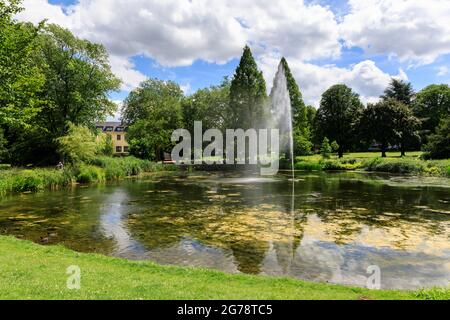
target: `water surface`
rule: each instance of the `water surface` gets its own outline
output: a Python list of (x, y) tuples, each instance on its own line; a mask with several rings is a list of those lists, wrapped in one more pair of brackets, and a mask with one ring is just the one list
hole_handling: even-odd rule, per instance
[(7, 234), (45, 244), (61, 244), (80, 252), (96, 252), (130, 259), (151, 260), (159, 263), (214, 268), (228, 272), (285, 276), (309, 280), (365, 286), (368, 266), (375, 265), (380, 266), (382, 288), (416, 289), (421, 287), (448, 286), (450, 277), (450, 185), (447, 179), (429, 179), (358, 173), (297, 173), (294, 183), (288, 174), (270, 178), (223, 173), (171, 173), (154, 175), (141, 180), (130, 180), (98, 186), (79, 187), (68, 190), (11, 196), (0, 200), (0, 234)]

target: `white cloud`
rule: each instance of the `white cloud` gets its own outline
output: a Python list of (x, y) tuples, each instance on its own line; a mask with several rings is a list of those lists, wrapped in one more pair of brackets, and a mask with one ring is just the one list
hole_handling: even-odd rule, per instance
[[(398, 75), (390, 75), (384, 72), (376, 66), (375, 62), (368, 60), (363, 61), (348, 68), (342, 68), (332, 65), (320, 66), (293, 59), (288, 61), (290, 67), (302, 92), (305, 103), (318, 107), (320, 103), (320, 99), (323, 92), (333, 85), (339, 83), (346, 84), (361, 96), (361, 100), (365, 103), (378, 101), (380, 96), (388, 85), (392, 78), (408, 79), (406, 73), (400, 69)], [(275, 56), (265, 56), (259, 61), (265, 76), (267, 83), (273, 83), (274, 71), (279, 62), (279, 58)]]
[(67, 9), (67, 17), (59, 6), (48, 4), (46, 0), (25, 0), (24, 5), (27, 10), (18, 17), (22, 19), (36, 22), (45, 18), (69, 28), (79, 36), (104, 44), (112, 55), (123, 57), (142, 55), (153, 58), (165, 66), (183, 66), (192, 64), (195, 60), (200, 59), (210, 62), (223, 63), (240, 56), (243, 45), (250, 43), (255, 47), (255, 51), (276, 51), (300, 59), (339, 57), (340, 49), (338, 27), (333, 13), (327, 8), (317, 5), (307, 5), (301, 0), (287, 0), (280, 2), (269, 0), (252, 1), (248, 0), (167, 0), (163, 1), (151, 0), (82, 0)]
[(347, 46), (357, 46), (363, 48), (367, 53), (396, 56), (403, 62), (411, 62), (417, 64), (428, 64), (433, 62), (441, 55), (450, 53), (450, 0), (367, 0), (363, 1), (357, 0), (349, 0), (351, 11), (344, 19), (340, 27), (340, 32)]
[(139, 85), (143, 81), (147, 79), (145, 75), (140, 72), (136, 70), (134, 65), (129, 59), (121, 57), (115, 56), (110, 56), (111, 69), (114, 74), (122, 80), (122, 89), (127, 91), (131, 90)]
[[(151, 58), (164, 67), (191, 65), (196, 60), (223, 63), (240, 56), (244, 44), (250, 44), (270, 86), (280, 55), (286, 56), (300, 85), (306, 101), (317, 106), (322, 92), (335, 83), (345, 83), (359, 93), (364, 101), (376, 101), (388, 84), (392, 76), (407, 79), (405, 72), (401, 68), (396, 76), (383, 72), (372, 60), (365, 60), (344, 68), (333, 65), (319, 66), (313, 64), (312, 59), (319, 58), (333, 60), (340, 56), (342, 46), (339, 40), (344, 40), (346, 46), (358, 46), (370, 54), (390, 55), (404, 62), (419, 64), (431, 63), (439, 56), (450, 52), (450, 25), (447, 21), (450, 14), (450, 0), (365, 0), (349, 0), (351, 11), (338, 20), (330, 8), (316, 4), (307, 4), (302, 0), (285, 0), (276, 2), (271, 0), (109, 0), (81, 0), (64, 10), (59, 6), (50, 4), (45, 0), (24, 0), (26, 11), (20, 14), (21, 19), (36, 22), (45, 18), (69, 28), (78, 36), (104, 44), (110, 53), (112, 69), (124, 82), (124, 89), (129, 90), (145, 79), (145, 75), (135, 69), (131, 57), (141, 55)], [(187, 93), (191, 89), (186, 84), (182, 87)], [(437, 72), (441, 75), (449, 71), (442, 69)]]
[(442, 76), (446, 76), (449, 72), (450, 71), (448, 67), (446, 66), (442, 66), (438, 68), (438, 71), (437, 76), (442, 77)]

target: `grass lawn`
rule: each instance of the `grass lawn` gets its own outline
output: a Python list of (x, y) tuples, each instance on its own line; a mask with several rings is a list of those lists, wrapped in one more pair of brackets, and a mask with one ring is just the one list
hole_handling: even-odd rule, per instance
[[(377, 158), (381, 157), (381, 152), (362, 152), (358, 153), (348, 153), (344, 154), (344, 159), (352, 159), (363, 160), (368, 159)], [(296, 158), (298, 159), (313, 161), (320, 161), (323, 157), (319, 154), (309, 156), (300, 156)], [(408, 159), (414, 158), (417, 159), (424, 153), (420, 151), (416, 152), (407, 152), (405, 158)], [(401, 152), (387, 152), (387, 159), (401, 159)], [(337, 155), (332, 155), (330, 159), (339, 159)]]
[[(150, 262), (136, 262), (92, 254), (82, 254), (60, 247), (46, 247), (10, 237), (0, 236), (0, 299), (175, 299), (317, 299), (450, 299), (450, 289), (435, 289), (417, 292), (401, 291), (371, 291), (359, 288), (308, 282), (291, 279), (241, 275), (232, 275), (210, 270), (176, 267), (160, 266)], [(81, 268), (81, 290), (69, 290), (66, 286), (67, 277), (66, 268), (74, 264)]]

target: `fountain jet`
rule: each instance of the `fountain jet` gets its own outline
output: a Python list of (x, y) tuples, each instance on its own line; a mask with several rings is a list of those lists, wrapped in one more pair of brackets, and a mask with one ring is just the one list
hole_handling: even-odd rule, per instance
[(270, 95), (271, 101), (271, 116), (268, 124), (272, 127), (279, 129), (280, 135), (280, 154), (284, 154), (291, 162), (291, 167), (294, 180), (294, 152), (293, 129), (293, 120), (292, 109), (285, 70), (283, 63), (280, 62), (274, 81), (274, 84)]

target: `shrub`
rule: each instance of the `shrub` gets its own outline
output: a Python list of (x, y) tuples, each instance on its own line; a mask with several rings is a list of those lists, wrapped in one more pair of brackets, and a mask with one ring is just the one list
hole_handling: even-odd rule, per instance
[(424, 147), (427, 152), (426, 157), (433, 159), (446, 159), (450, 158), (450, 117), (446, 117), (448, 118), (443, 119), (435, 134), (428, 137), (429, 143)]
[(371, 160), (364, 162), (362, 166), (368, 171), (380, 172), (397, 173), (403, 173), (401, 174), (410, 173), (414, 173), (416, 174), (424, 172), (425, 167), (423, 163), (419, 161), (415, 160), (401, 159), (397, 160), (376, 158)]
[(329, 139), (325, 137), (322, 144), (321, 149), (321, 153), (324, 159), (326, 159), (330, 158), (330, 155), (332, 151), (332, 148), (329, 143)]
[(57, 139), (58, 151), (69, 161), (73, 163), (79, 163), (83, 161), (88, 161), (94, 158), (99, 149), (99, 143), (96, 137), (87, 127), (79, 126), (69, 123), (69, 127), (68, 134), (64, 136)]
[(0, 173), (0, 194), (4, 194), (10, 192), (37, 192), (45, 189), (46, 188), (55, 189), (59, 187), (68, 185), (72, 183), (72, 174), (68, 171), (49, 169), (33, 169), (27, 170), (11, 169)]
[(300, 162), (295, 163), (295, 170), (314, 171), (318, 171), (322, 170), (322, 164), (319, 162), (302, 161), (298, 161)]
[(92, 183), (103, 182), (106, 180), (106, 176), (105, 172), (102, 168), (95, 166), (83, 164), (79, 166), (79, 173), (78, 173), (76, 178), (77, 182), (82, 183)]
[(11, 165), (9, 164), (0, 164), (0, 171), (8, 170), (11, 169)]

